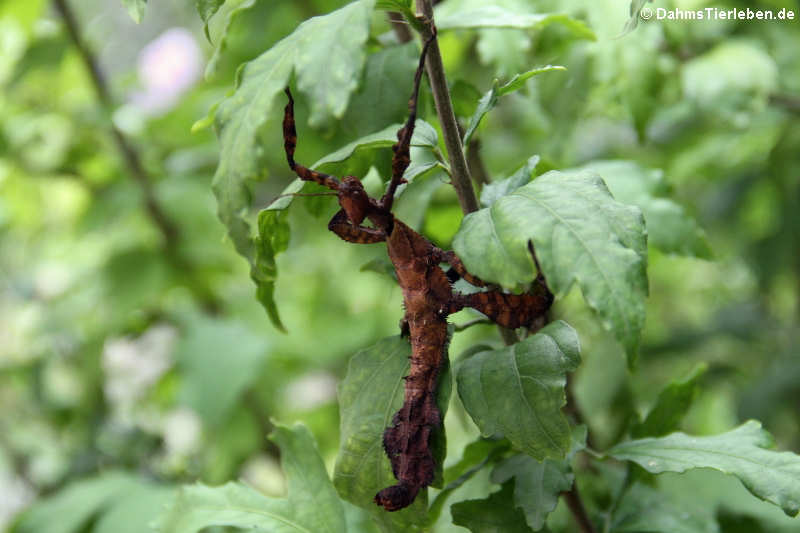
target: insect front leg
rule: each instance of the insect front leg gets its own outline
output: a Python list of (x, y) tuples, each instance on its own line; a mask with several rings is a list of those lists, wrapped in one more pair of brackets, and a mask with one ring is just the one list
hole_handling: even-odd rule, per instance
[(286, 155), (289, 166), (302, 180), (315, 182), (334, 190), (339, 190), (340, 184), (339, 180), (335, 177), (309, 169), (295, 162), (294, 156), (297, 140), (293, 105), (294, 103), (290, 89), (287, 87), (285, 90), (288, 100), (284, 113), (283, 127), (284, 145)]
[(328, 229), (333, 232), (343, 240), (353, 243), (368, 244), (383, 242), (386, 238), (384, 233), (380, 230), (366, 227), (353, 225), (348, 218), (345, 211), (341, 209), (333, 216), (328, 225)]

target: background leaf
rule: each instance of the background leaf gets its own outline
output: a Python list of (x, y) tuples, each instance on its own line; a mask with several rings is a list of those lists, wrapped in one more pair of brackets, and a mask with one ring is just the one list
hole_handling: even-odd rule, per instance
[(698, 392), (698, 383), (706, 373), (707, 364), (698, 364), (685, 379), (672, 381), (667, 387), (660, 392), (655, 404), (651, 409), (643, 422), (633, 427), (632, 434), (633, 438), (646, 437), (659, 437), (677, 430), (681, 421), (686, 414)]
[(631, 161), (594, 161), (581, 167), (564, 171), (569, 172), (591, 171), (601, 175), (615, 199), (621, 202), (639, 207), (642, 211), (648, 228), (648, 243), (664, 252), (710, 259), (711, 252), (704, 233), (691, 216), (687, 215), (683, 207), (666, 197), (669, 190), (662, 171), (655, 169), (646, 169)]
[(773, 444), (772, 438), (757, 421), (749, 421), (735, 429), (719, 435), (704, 437), (694, 437), (680, 432), (659, 438), (647, 438), (620, 443), (607, 453), (614, 458), (633, 461), (652, 473), (671, 472), (682, 472), (694, 468), (712, 468), (738, 477), (751, 493), (782, 508), (787, 515), (795, 517), (800, 509), (800, 485), (796, 482), (800, 474), (800, 456), (787, 452), (779, 452), (768, 450)]
[(526, 80), (534, 76), (548, 72), (563, 70), (567, 69), (562, 66), (547, 65), (539, 68), (533, 69), (523, 73), (515, 75), (511, 80), (500, 87), (498, 80), (495, 80), (492, 89), (482, 96), (474, 113), (471, 118), (464, 135), (464, 139), (463, 143), (466, 147), (484, 116), (496, 106), (500, 97), (516, 91), (522, 88)]
[(500, 28), (541, 29), (551, 24), (560, 24), (578, 37), (594, 40), (595, 36), (591, 29), (583, 22), (564, 14), (554, 13), (546, 13), (538, 14), (515, 12), (501, 6), (471, 3), (464, 6), (455, 3), (450, 2), (442, 4), (437, 10), (435, 17), (437, 28), (441, 30), (477, 28)]
[(509, 287), (518, 287), (530, 282), (535, 277), (533, 261), (526, 246), (531, 239), (549, 287), (558, 295), (565, 295), (574, 281), (578, 283), (589, 306), (599, 314), (604, 327), (612, 332), (624, 347), (631, 362), (635, 360), (645, 316), (644, 300), (647, 294), (645, 229), (641, 213), (638, 209), (615, 201), (599, 176), (587, 173), (565, 173), (551, 171), (495, 202), (492, 206), (467, 215), (453, 241), (453, 247), (469, 271), (480, 278)]
[(102, 475), (73, 482), (55, 495), (40, 501), (24, 513), (10, 530), (10, 533), (77, 533), (84, 530), (93, 518), (97, 518), (97, 524), (93, 530), (99, 533), (107, 533), (111, 531), (129, 532), (142, 531), (161, 509), (165, 501), (169, 500), (172, 490), (145, 482), (128, 473), (113, 471)]
[(566, 402), (565, 396), (566, 372), (576, 370), (580, 360), (578, 338), (575, 331), (563, 321), (556, 321), (521, 342), (501, 349), (477, 353), (460, 364), (457, 371), (458, 394), (466, 410), (485, 436), (502, 434), (518, 449), (539, 460), (549, 457), (562, 459), (570, 448), (570, 427), (560, 409)]
[(264, 338), (256, 334), (241, 324), (234, 321), (220, 321), (199, 316), (189, 319), (185, 336), (176, 349), (175, 357), (183, 376), (179, 391), (180, 402), (197, 412), (209, 425), (214, 426), (223, 422), (241, 394), (256, 380), (267, 355), (268, 345)]
[(695, 505), (690, 502), (676, 502), (662, 492), (642, 483), (636, 483), (627, 490), (618, 507), (613, 514), (611, 531), (618, 532), (642, 533), (646, 532), (693, 533), (718, 533), (720, 530), (713, 515), (712, 510)]

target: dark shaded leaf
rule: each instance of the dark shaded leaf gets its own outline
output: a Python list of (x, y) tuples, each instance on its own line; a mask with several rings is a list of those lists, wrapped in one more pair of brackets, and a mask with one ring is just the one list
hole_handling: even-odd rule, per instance
[(503, 434), (518, 449), (539, 460), (549, 457), (564, 458), (570, 447), (571, 439), (569, 426), (561, 408), (565, 403), (566, 372), (575, 370), (580, 361), (578, 336), (575, 331), (563, 321), (556, 321), (519, 343), (500, 349), (478, 353), (463, 361), (458, 367), (457, 376), (458, 393), (466, 410), (485, 436)]

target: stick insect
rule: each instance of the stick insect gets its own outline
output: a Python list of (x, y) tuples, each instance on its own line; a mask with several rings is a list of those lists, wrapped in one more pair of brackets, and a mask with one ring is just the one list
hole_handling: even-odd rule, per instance
[[(405, 314), (401, 324), (402, 333), (409, 337), (412, 350), (409, 375), (405, 379), (404, 403), (383, 435), (383, 444), (398, 483), (378, 492), (373, 500), (388, 511), (399, 510), (411, 504), (421, 489), (432, 484), (436, 464), (431, 449), (431, 435), (439, 429), (442, 421), (435, 399), (438, 377), (448, 341), (447, 316), (468, 306), (480, 311), (496, 323), (507, 328), (529, 327), (546, 313), (554, 299), (541, 274), (537, 276), (529, 293), (517, 295), (494, 290), (465, 294), (453, 290), (452, 283), (461, 278), (478, 287), (487, 288), (488, 284), (469, 273), (454, 252), (440, 249), (394, 216), (391, 211), (395, 193), (410, 162), (410, 145), (416, 119), (419, 89), (427, 52), (436, 32), (423, 46), (409, 102), (409, 118), (397, 134), (398, 141), (393, 147), (392, 176), (384, 195), (379, 199), (369, 197), (358, 178), (349, 175), (342, 179), (306, 168), (293, 160), (297, 140), (292, 95), (288, 87), (285, 92), (288, 98), (283, 121), (284, 146), (289, 166), (301, 179), (315, 182), (335, 191), (341, 208), (329, 222), (328, 229), (347, 242), (361, 244), (386, 242), (389, 257), (395, 269), (404, 300)], [(451, 267), (446, 273), (441, 267), (444, 262)], [(372, 226), (362, 225), (366, 219)]]

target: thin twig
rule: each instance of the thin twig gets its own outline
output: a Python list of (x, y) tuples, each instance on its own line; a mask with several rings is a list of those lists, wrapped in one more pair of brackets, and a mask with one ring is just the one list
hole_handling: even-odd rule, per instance
[(590, 519), (581, 499), (576, 482), (573, 482), (573, 486), (569, 491), (562, 493), (563, 496), (568, 507), (572, 513), (580, 529), (581, 533), (596, 533), (594, 526)]
[(131, 176), (140, 187), (148, 214), (161, 233), (167, 246), (173, 247), (178, 241), (178, 228), (168, 217), (157, 201), (151, 182), (142, 164), (139, 154), (125, 136), (114, 124), (110, 119), (113, 103), (108, 86), (97, 61), (92, 52), (82, 39), (78, 21), (66, 0), (54, 0), (54, 4), (64, 22), (70, 38), (89, 72), (92, 83), (102, 107), (109, 117), (109, 127), (113, 138), (123, 158)]
[(63, 20), (70, 39), (80, 56), (86, 68), (100, 104), (106, 116), (111, 135), (122, 157), (129, 174), (140, 188), (147, 214), (162, 236), (167, 258), (179, 269), (184, 272), (186, 285), (209, 312), (215, 313), (220, 309), (221, 305), (217, 298), (199, 281), (192, 271), (191, 265), (179, 254), (180, 233), (177, 224), (168, 216), (157, 199), (150, 177), (144, 167), (139, 153), (130, 141), (116, 126), (111, 118), (113, 107), (113, 100), (107, 83), (94, 54), (82, 38), (80, 26), (74, 13), (66, 0), (53, 0), (56, 9)]
[[(426, 69), (434, 97), (434, 101), (441, 127), (450, 165), (453, 185), (455, 189), (463, 212), (467, 214), (479, 210), (479, 205), (472, 184), (450, 96), (440, 51), (438, 44), (438, 40), (434, 39), (430, 47), (426, 64)], [(425, 19), (423, 38), (427, 41), (435, 30), (432, 0), (417, 0), (417, 9)]]
[(412, 38), (412, 34), (410, 29), (402, 14), (397, 12), (388, 12), (387, 16), (400, 43), (408, 43)]

